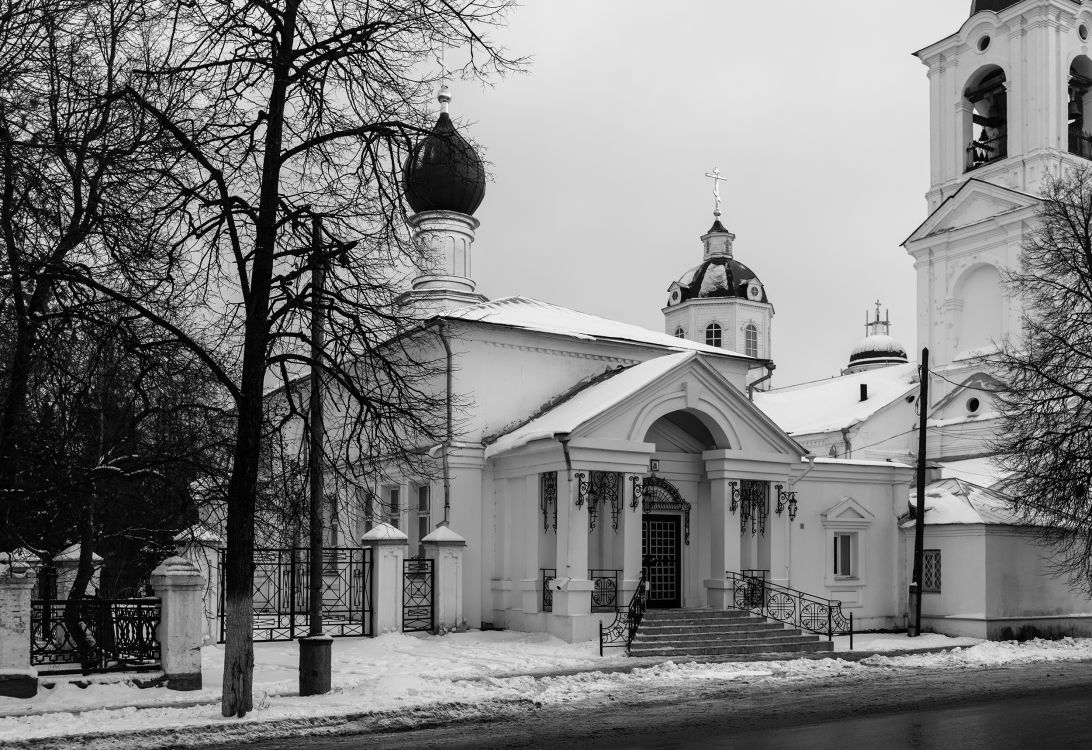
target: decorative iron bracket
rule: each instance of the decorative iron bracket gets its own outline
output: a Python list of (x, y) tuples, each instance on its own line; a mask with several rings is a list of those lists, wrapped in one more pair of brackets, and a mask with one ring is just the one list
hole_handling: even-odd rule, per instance
[(577, 483), (578, 492), (575, 505), (578, 508), (582, 507), (588, 500), (589, 491), (590, 487), (587, 481), (587, 473), (579, 472), (573, 476)]
[(541, 497), (540, 505), (543, 515), (544, 533), (549, 531), (550, 527), (550, 511), (552, 505), (552, 524), (553, 530), (556, 535), (558, 518), (557, 485), (557, 472), (547, 472), (542, 474)]
[(639, 475), (632, 475), (630, 480), (633, 486), (633, 494), (630, 506), (631, 510), (637, 510), (641, 503), (641, 500), (644, 494), (644, 489), (642, 477)]

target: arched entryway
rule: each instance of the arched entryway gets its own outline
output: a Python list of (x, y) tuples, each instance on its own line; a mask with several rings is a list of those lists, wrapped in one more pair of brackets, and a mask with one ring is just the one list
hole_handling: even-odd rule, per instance
[(683, 499), (677, 487), (666, 479), (654, 476), (645, 479), (643, 486), (642, 511), (642, 564), (649, 590), (648, 607), (653, 608), (673, 608), (682, 606), (682, 596), (683, 548), (690, 545), (691, 504)]

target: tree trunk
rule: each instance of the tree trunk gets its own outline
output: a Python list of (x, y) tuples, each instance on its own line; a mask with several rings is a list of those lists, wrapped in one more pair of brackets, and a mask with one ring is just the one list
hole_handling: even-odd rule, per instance
[(81, 610), (87, 587), (93, 575), (94, 533), (94, 506), (89, 500), (83, 509), (80, 524), (80, 553), (76, 575), (66, 601), (63, 616), (65, 628), (79, 651), (81, 666), (86, 670), (96, 667), (102, 659), (94, 639), (88, 631), (87, 623), (81, 616)]
[(225, 589), (226, 631), (223, 679), (222, 715), (241, 717), (252, 709), (253, 649), (253, 599), (254, 503), (259, 465), (264, 382), (267, 366), (269, 300), (276, 240), (276, 225), (285, 103), (299, 0), (291, 0), (286, 5), (281, 42), (275, 54), (273, 86), (270, 93), (254, 251), (244, 336), (236, 446), (228, 493), (226, 575)]

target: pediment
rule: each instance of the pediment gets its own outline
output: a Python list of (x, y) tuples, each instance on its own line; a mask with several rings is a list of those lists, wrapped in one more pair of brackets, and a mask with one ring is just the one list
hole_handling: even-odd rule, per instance
[(845, 496), (820, 514), (824, 526), (862, 526), (870, 524), (874, 519), (874, 515), (870, 512), (854, 498), (850, 496)]
[(904, 245), (935, 235), (983, 223), (997, 217), (1035, 207), (1039, 201), (1032, 196), (1008, 188), (977, 180), (969, 180), (938, 207), (915, 231), (906, 241)]
[[(946, 421), (971, 418), (977, 416), (995, 416), (994, 394), (1003, 388), (1003, 383), (986, 373), (977, 373), (965, 379), (931, 410), (929, 416), (930, 420)], [(977, 408), (970, 409), (972, 399), (978, 399)]]

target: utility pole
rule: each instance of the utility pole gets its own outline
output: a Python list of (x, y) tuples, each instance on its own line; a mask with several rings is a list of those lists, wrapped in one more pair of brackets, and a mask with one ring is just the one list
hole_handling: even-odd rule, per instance
[(331, 664), (332, 638), (324, 633), (322, 618), (323, 570), (323, 505), (324, 497), (322, 461), (324, 432), (322, 370), (320, 363), (324, 347), (324, 312), (325, 262), (322, 257), (322, 216), (312, 214), (310, 262), (312, 293), (311, 316), (311, 363), (309, 405), (309, 446), (310, 508), (309, 518), (310, 540), (309, 565), (309, 631), (307, 636), (300, 638), (299, 687), (301, 696), (328, 693), (331, 688)]
[(918, 403), (919, 415), (918, 453), (916, 479), (915, 540), (913, 564), (913, 577), (909, 588), (910, 622), (908, 626), (908, 636), (915, 637), (921, 634), (921, 588), (923, 569), (926, 459), (926, 434), (929, 398), (929, 349), (923, 347), (920, 368), (920, 383)]

